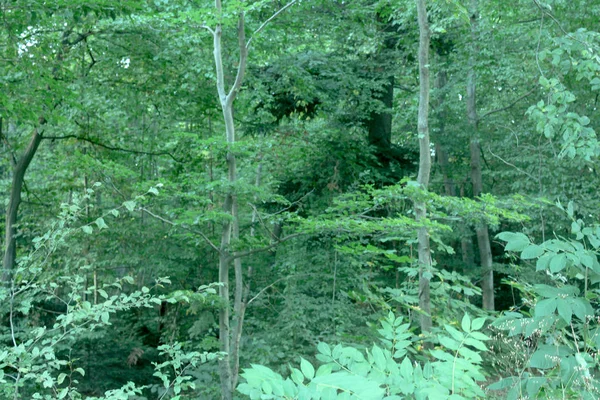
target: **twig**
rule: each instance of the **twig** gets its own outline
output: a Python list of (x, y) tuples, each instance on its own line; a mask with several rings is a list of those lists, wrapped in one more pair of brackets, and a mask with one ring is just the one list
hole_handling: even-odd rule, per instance
[(86, 137), (77, 135), (67, 135), (63, 136), (43, 136), (43, 139), (60, 140), (72, 138), (81, 141), (87, 142), (92, 144), (92, 145), (104, 148), (108, 150), (124, 152), (135, 154), (148, 155), (156, 156), (167, 155), (175, 161), (179, 163), (184, 163), (168, 152), (149, 152), (110, 146)]
[[(253, 210), (253, 219), (258, 219), (263, 227), (273, 239), (277, 239), (275, 235), (273, 233), (267, 226), (257, 209), (252, 203), (248, 203), (248, 204)], [(252, 225), (251, 230), (254, 229), (254, 225), (253, 227)], [(250, 236), (254, 236), (253, 234)], [(255, 221), (252, 222), (255, 223)]]
[(508, 105), (488, 112), (479, 117), (479, 121), (486, 117), (495, 113), (501, 112), (506, 110), (512, 107), (517, 103), (525, 98), (534, 92), (536, 88), (535, 87), (531, 89), (528, 92), (516, 99), (511, 103)]
[(540, 24), (538, 38), (536, 52), (535, 56), (536, 58), (536, 63), (541, 76), (544, 76), (544, 74), (539, 61), (539, 54), (541, 42), (542, 32), (544, 21), (544, 12), (542, 11), (540, 20)]
[(559, 28), (565, 35), (566, 36), (575, 41), (586, 46), (593, 48), (598, 49), (598, 46), (597, 46), (592, 43), (586, 42), (578, 39), (564, 29), (558, 20), (544, 7), (542, 7), (538, 0), (533, 0), (533, 1), (540, 10), (542, 13), (542, 15), (548, 15), (548, 16)]
[(286, 207), (282, 209), (271, 214), (266, 215), (264, 219), (267, 219), (282, 213), (290, 209), (295, 205), (299, 203), (305, 199), (307, 197), (314, 192), (315, 189), (312, 189), (304, 195), (299, 199), (291, 203)]
[(279, 279), (278, 279), (269, 285), (260, 290), (256, 295), (247, 302), (247, 305), (249, 305), (263, 293), (267, 290), (283, 280), (290, 278), (288, 277), (284, 277)]
[(184, 226), (171, 221), (161, 216), (154, 213), (143, 207), (140, 207), (139, 210), (143, 211), (155, 218), (172, 226), (180, 226), (185, 229), (200, 235), (207, 243), (212, 248), (219, 253), (221, 253), (221, 251), (203, 232), (196, 230), (188, 228)]
[(491, 151), (491, 147), (488, 147), (488, 151), (489, 151), (491, 155), (498, 159), (507, 165), (512, 167), (516, 169), (518, 171), (526, 175), (530, 178), (534, 180), (539, 180), (536, 177), (513, 164), (505, 160)]
[(274, 248), (280, 244), (289, 240), (296, 237), (300, 236), (305, 233), (297, 233), (291, 234), (267, 246), (242, 252), (234, 252), (230, 257), (231, 260), (246, 257), (258, 253), (267, 251)]
[(292, 0), (287, 4), (276, 12), (269, 18), (261, 24), (259, 28), (254, 31), (253, 35), (248, 41), (246, 45), (247, 50), (250, 46), (252, 39), (259, 33), (273, 20), (279, 15), (287, 9), (289, 8), (296, 3), (297, 0)]

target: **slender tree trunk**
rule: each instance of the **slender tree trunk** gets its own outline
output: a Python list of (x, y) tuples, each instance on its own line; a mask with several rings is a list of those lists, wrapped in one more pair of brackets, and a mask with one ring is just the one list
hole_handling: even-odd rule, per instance
[[(444, 188), (444, 192), (446, 196), (457, 196), (456, 186), (449, 172), (450, 163), (449, 162), (449, 157), (445, 147), (441, 142), (443, 137), (445, 136), (445, 127), (446, 113), (444, 89), (447, 83), (447, 72), (443, 69), (438, 72), (436, 79), (436, 88), (440, 96), (436, 105), (437, 110), (438, 131), (437, 140), (434, 139), (435, 143), (435, 151), (437, 163), (439, 165), (443, 180)], [(443, 59), (439, 61), (443, 63)]]
[[(219, 290), (219, 295), (223, 303), (219, 317), (219, 330), (221, 349), (225, 354), (220, 362), (220, 377), (222, 392), (221, 396), (222, 400), (232, 400), (239, 374), (239, 355), (242, 331), (246, 306), (247, 293), (244, 289), (244, 277), (241, 258), (237, 256), (233, 256), (230, 250), (231, 242), (239, 240), (239, 219), (237, 198), (234, 187), (237, 180), (237, 168), (234, 147), (236, 140), (233, 113), (233, 104), (241, 88), (246, 69), (248, 50), (252, 38), (246, 42), (245, 29), (245, 15), (243, 10), (238, 13), (237, 32), (239, 55), (236, 77), (228, 92), (226, 88), (222, 52), (222, 25), (220, 21), (213, 30), (205, 26), (213, 35), (213, 49), (217, 82), (216, 86), (225, 124), (225, 131), (228, 148), (226, 159), (228, 170), (228, 181), (230, 189), (225, 198), (223, 205), (223, 211), (231, 216), (222, 226), (221, 241), (219, 247), (219, 280), (222, 285)], [(230, 266), (233, 261), (235, 277), (233, 315), (230, 315), (230, 295), (229, 280)], [(296, 0), (292, 0), (262, 24), (253, 34), (258, 34), (266, 25), (278, 15), (294, 4)], [(222, 0), (215, 0), (216, 13), (219, 19), (223, 16)], [(247, 275), (251, 274), (250, 267)]]
[(15, 265), (16, 257), (16, 229), (19, 207), (21, 203), (21, 193), (24, 182), (25, 174), (42, 140), (42, 134), (39, 127), (34, 129), (31, 135), (30, 141), (24, 153), (14, 166), (9, 203), (6, 212), (5, 235), (5, 249), (3, 261), (3, 282), (8, 283), (11, 279), (12, 271)]
[[(478, 129), (478, 117), (476, 107), (476, 57), (478, 50), (477, 25), (478, 15), (478, 7), (477, 0), (471, 0), (471, 52), (469, 60), (469, 70), (467, 80), (467, 115), (471, 133), (470, 144), (471, 170), (471, 179), (474, 197), (480, 196), (483, 189), (481, 157), (481, 150)], [(483, 297), (483, 308), (487, 310), (494, 310), (494, 285), (493, 281), (492, 256), (488, 228), (486, 224), (483, 224), (476, 229), (477, 239), (479, 249), (481, 270), (481, 285)]]
[[(223, 400), (231, 400), (238, 380), (239, 358), (239, 347), (244, 314), (242, 301), (243, 277), (241, 259), (237, 258), (233, 261), (234, 265), (235, 278), (233, 326), (233, 343), (232, 341), (230, 306), (229, 270), (232, 260), (229, 250), (231, 242), (239, 239), (239, 220), (236, 194), (233, 187), (237, 180), (236, 159), (233, 149), (236, 140), (233, 113), (233, 103), (240, 89), (245, 72), (247, 57), (247, 49), (245, 35), (245, 17), (243, 11), (239, 15), (238, 22), (239, 62), (237, 75), (234, 83), (229, 92), (226, 92), (222, 55), (222, 25), (218, 23), (213, 32), (215, 65), (217, 77), (217, 89), (222, 110), (228, 149), (227, 155), (228, 179), (231, 188), (225, 199), (223, 206), (223, 212), (230, 214), (231, 218), (223, 223), (220, 246), (219, 265), (219, 280), (222, 285), (219, 290), (219, 295), (223, 302), (219, 317), (219, 331), (221, 350), (226, 354), (220, 362), (220, 376)], [(216, 0), (215, 5), (219, 16), (222, 12), (221, 0)]]
[[(428, 122), (430, 86), (429, 69), (429, 52), (430, 34), (425, 0), (417, 0), (418, 19), (420, 36), (419, 47), (419, 74), (420, 88), (418, 118), (419, 147), (420, 151), (419, 168), (417, 181), (424, 190), (428, 188), (431, 169), (431, 155)], [(421, 331), (430, 333), (432, 325), (430, 297), (430, 283), (432, 262), (429, 235), (427, 227), (420, 227), (418, 231), (419, 288), (419, 305), (423, 313), (421, 317)], [(426, 202), (418, 201), (414, 204), (416, 222), (422, 221), (427, 218)]]

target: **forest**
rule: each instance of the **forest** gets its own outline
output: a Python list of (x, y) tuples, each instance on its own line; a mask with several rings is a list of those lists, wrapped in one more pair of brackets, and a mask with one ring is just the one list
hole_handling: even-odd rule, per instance
[(295, 399), (299, 400), (600, 399), (600, 165), (600, 103), (600, 2), (591, 0), (0, 0), (0, 190), (5, 211), (0, 282), (0, 400), (192, 400)]

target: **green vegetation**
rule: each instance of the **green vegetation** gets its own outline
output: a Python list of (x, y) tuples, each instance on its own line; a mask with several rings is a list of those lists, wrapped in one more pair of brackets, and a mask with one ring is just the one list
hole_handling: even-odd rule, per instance
[(587, 1), (293, 0), (286, 2), (247, 0), (170, 0), (82, 1), (0, 0), (0, 140), (0, 186), (5, 208), (0, 307), (0, 399), (186, 400), (191, 399), (595, 399), (600, 397), (600, 228), (598, 195), (600, 56), (600, 3)]

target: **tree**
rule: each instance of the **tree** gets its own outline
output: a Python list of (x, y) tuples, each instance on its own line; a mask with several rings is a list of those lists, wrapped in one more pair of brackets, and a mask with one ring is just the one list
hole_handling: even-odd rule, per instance
[[(429, 114), (429, 93), (430, 89), (429, 74), (429, 57), (430, 33), (425, 0), (417, 0), (417, 4), (419, 27), (419, 80), (420, 84), (419, 97), (418, 126), (420, 156), (417, 182), (426, 191), (428, 186), (431, 168), (431, 155), (428, 120)], [(423, 313), (421, 317), (421, 331), (430, 332), (432, 327), (430, 297), (430, 285), (432, 262), (429, 234), (426, 226), (418, 228), (418, 252), (419, 274), (419, 305)], [(418, 200), (415, 204), (415, 217), (418, 222), (424, 223), (427, 216), (426, 203)]]
[[(223, 8), (221, 0), (215, 0), (215, 7), (217, 21), (214, 29), (206, 27), (211, 33), (214, 39), (213, 46), (216, 75), (216, 86), (222, 111), (227, 145), (226, 164), (227, 164), (229, 189), (225, 196), (222, 208), (228, 217), (223, 224), (220, 243), (218, 247), (219, 257), (219, 295), (224, 303), (219, 314), (219, 335), (221, 346), (221, 351), (225, 353), (220, 363), (220, 375), (223, 400), (231, 400), (237, 383), (239, 372), (239, 355), (247, 296), (244, 292), (244, 273), (240, 254), (232, 254), (230, 248), (232, 241), (238, 241), (240, 237), (240, 225), (237, 195), (235, 191), (237, 180), (237, 165), (234, 147), (236, 142), (235, 125), (233, 114), (233, 104), (242, 86), (246, 71), (248, 52), (253, 37), (246, 41), (245, 26), (245, 9), (238, 10), (237, 34), (239, 55), (235, 80), (228, 90), (226, 86), (223, 59), (223, 48), (222, 44), (223, 24), (220, 20), (223, 16)], [(231, 321), (229, 306), (230, 296), (229, 279), (230, 265), (233, 261), (235, 280), (233, 311), (233, 332), (230, 327)], [(295, 3), (294, 0), (277, 11), (254, 31), (254, 35), (259, 34), (269, 22)]]
[[(477, 197), (481, 195), (483, 190), (482, 175), (481, 149), (479, 136), (477, 128), (478, 124), (478, 118), (476, 106), (476, 56), (478, 52), (477, 22), (478, 14), (478, 9), (477, 0), (472, 0), (470, 5), (471, 25), (471, 52), (469, 60), (469, 68), (467, 82), (467, 115), (471, 132), (471, 136), (469, 145), (471, 165), (471, 181), (473, 189), (473, 196)], [(479, 250), (481, 269), (481, 283), (483, 298), (483, 309), (494, 311), (494, 294), (493, 263), (488, 228), (485, 224), (476, 228), (477, 240)]]

